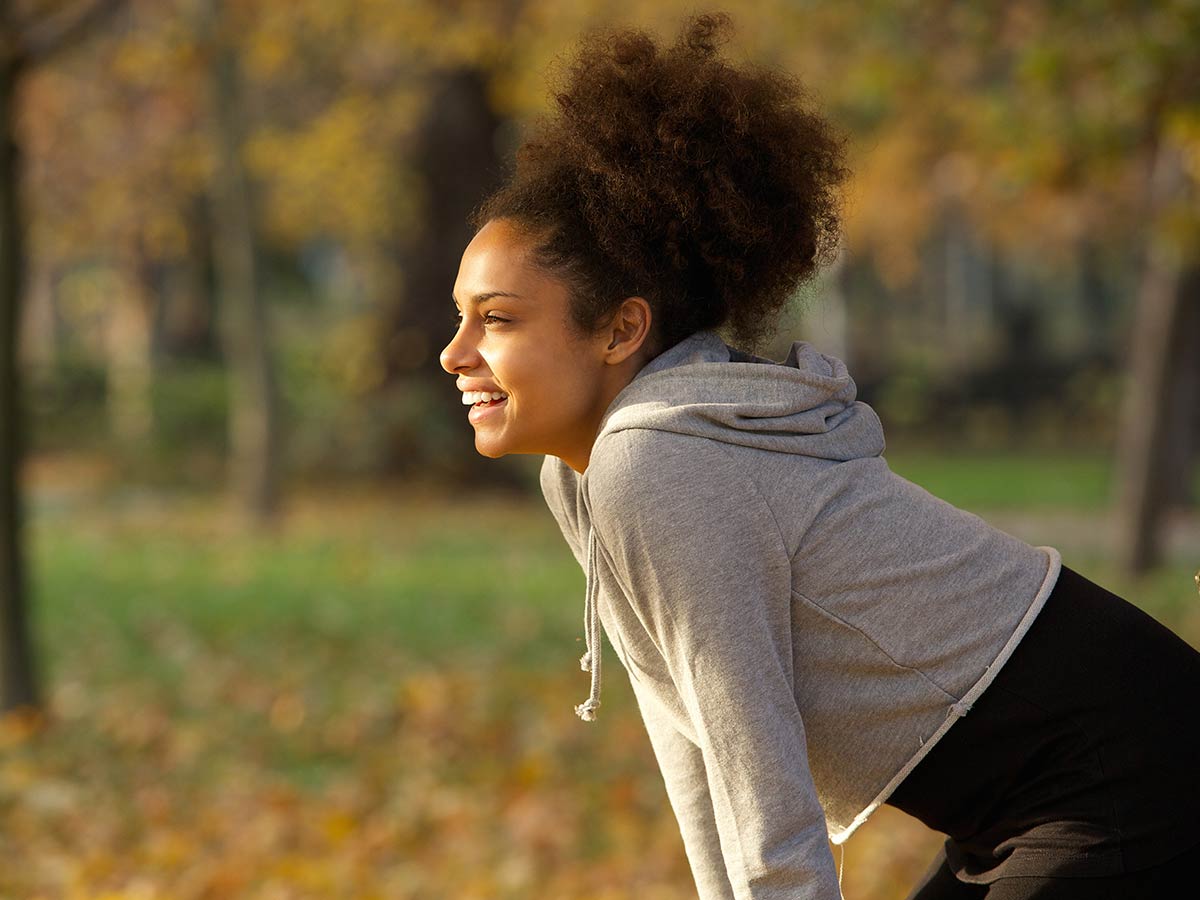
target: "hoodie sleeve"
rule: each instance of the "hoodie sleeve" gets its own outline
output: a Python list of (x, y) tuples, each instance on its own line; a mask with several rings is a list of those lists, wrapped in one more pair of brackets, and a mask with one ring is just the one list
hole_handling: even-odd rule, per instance
[[(635, 428), (609, 435), (593, 454), (588, 490), (592, 523), (639, 618), (657, 648), (694, 729), (715, 818), (726, 873), (736, 900), (827, 900), (841, 896), (825, 824), (807, 760), (805, 728), (795, 699), (791, 633), (791, 558), (769, 507), (754, 483), (722, 445), (710, 439)], [(676, 744), (663, 768), (685, 776), (695, 766), (685, 747)], [(708, 846), (696, 846), (700, 831), (680, 823), (690, 857), (708, 858)]]
[(693, 875), (699, 900), (735, 900), (724, 864), (702, 753), (699, 747), (679, 731), (653, 696), (646, 696), (634, 680), (634, 693), (662, 774), (668, 798), (678, 823), (685, 850)]

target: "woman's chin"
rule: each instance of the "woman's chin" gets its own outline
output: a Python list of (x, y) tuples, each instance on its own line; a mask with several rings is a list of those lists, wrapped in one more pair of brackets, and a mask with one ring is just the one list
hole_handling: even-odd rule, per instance
[(499, 442), (482, 436), (477, 433), (475, 444), (477, 452), (484, 457), (497, 459), (509, 454), (511, 450)]

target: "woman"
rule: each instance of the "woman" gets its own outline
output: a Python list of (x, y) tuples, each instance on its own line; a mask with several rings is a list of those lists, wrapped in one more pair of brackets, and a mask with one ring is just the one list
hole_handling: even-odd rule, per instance
[(794, 288), (826, 260), (837, 239), (837, 193), (846, 176), (839, 142), (786, 74), (730, 67), (715, 52), (724, 16), (700, 16), (664, 51), (638, 31), (593, 35), (583, 42), (552, 116), (522, 145), (514, 178), (479, 208), (454, 289), (460, 322), (440, 362), (457, 379), (480, 454), (545, 453), (540, 482), (549, 507), (587, 576), (584, 671), (591, 671), (591, 695), (575, 711), (592, 722), (600, 704), (601, 622), (631, 681), (702, 898), (792, 899), (840, 896), (829, 840), (840, 844), (884, 801), (905, 810), (949, 837), (914, 898), (1170, 897), (1200, 858), (1200, 784), (1193, 761), (1200, 757), (1200, 655), (1152, 619), (1064, 565), (1057, 549), (1030, 546), (889, 472), (879, 421), (840, 361), (798, 341), (782, 364), (730, 347), (715, 331), (726, 327), (741, 346), (754, 346)]

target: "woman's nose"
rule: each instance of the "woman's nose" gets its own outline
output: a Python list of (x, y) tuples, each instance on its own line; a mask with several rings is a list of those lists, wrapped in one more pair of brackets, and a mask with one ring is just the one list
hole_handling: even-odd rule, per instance
[(460, 328), (440, 354), (440, 361), (444, 370), (451, 374), (455, 374), (461, 369), (474, 367), (477, 363), (477, 354), (472, 343)]

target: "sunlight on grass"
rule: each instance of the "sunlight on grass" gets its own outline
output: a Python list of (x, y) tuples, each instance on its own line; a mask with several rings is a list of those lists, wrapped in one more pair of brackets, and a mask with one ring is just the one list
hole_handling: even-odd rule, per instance
[(952, 504), (969, 510), (1040, 509), (1068, 507), (1079, 510), (1101, 510), (1110, 504), (1111, 461), (1107, 455), (1083, 456), (1079, 454), (986, 454), (976, 451), (951, 454), (900, 450), (886, 452), (885, 457), (893, 471)]
[[(681, 841), (628, 683), (611, 657), (600, 723), (586, 727), (572, 712), (587, 693), (588, 676), (580, 671), (584, 579), (540, 500), (476, 495), (466, 500), (347, 491), (305, 493), (293, 500), (278, 534), (246, 535), (224, 506), (212, 499), (121, 494), (35, 504), (31, 525), (36, 634), (49, 702), (45, 720), (0, 723), (0, 897), (229, 897), (682, 898), (695, 896)], [(884, 808), (846, 846), (847, 894), (866, 899), (901, 896), (918, 876), (941, 839), (901, 813)], [(1200, 627), (1191, 574), (1175, 566), (1137, 584), (1110, 583), (1196, 642)], [(983, 499), (993, 477), (945, 474), (939, 490), (959, 479)], [(1094, 471), (1072, 489), (1084, 507), (1094, 499)], [(1088, 577), (1107, 576), (1103, 558), (1079, 561)], [(922, 463), (896, 462), (919, 478)]]

